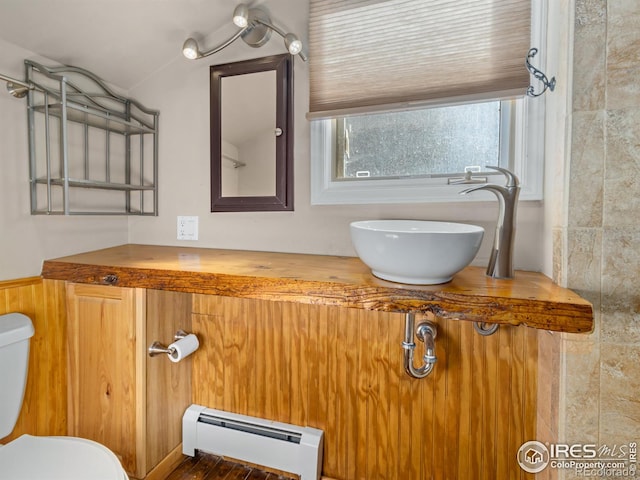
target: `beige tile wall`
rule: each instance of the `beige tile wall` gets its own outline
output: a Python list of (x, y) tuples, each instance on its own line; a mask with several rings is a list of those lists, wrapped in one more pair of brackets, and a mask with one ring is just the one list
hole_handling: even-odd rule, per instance
[[(567, 224), (562, 227), (563, 248), (554, 249), (554, 265), (559, 265), (558, 277), (594, 304), (596, 327), (591, 336), (564, 335), (561, 348), (560, 421), (559, 441), (613, 445), (640, 440), (640, 0), (575, 0), (571, 150)], [(573, 478), (573, 474), (565, 470), (560, 477)]]

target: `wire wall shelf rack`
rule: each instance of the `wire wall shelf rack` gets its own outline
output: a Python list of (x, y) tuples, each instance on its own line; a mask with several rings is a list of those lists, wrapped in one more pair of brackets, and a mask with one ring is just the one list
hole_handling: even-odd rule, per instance
[(67, 66), (47, 67), (26, 59), (26, 81), (30, 88), (27, 94), (30, 169), (31, 213), (35, 215), (150, 215), (158, 215), (158, 111), (149, 109), (134, 100), (118, 94), (94, 74), (81, 68)]

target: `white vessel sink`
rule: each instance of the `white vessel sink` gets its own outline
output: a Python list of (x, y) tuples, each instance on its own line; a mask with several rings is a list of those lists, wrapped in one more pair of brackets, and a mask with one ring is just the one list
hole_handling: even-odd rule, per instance
[(445, 222), (410, 220), (372, 220), (352, 222), (350, 226), (352, 242), (359, 257), (372, 271), (373, 275), (386, 280), (408, 284), (437, 284), (449, 282), (455, 274), (467, 266), (473, 259), (477, 253), (482, 241), (484, 230), (481, 226)]

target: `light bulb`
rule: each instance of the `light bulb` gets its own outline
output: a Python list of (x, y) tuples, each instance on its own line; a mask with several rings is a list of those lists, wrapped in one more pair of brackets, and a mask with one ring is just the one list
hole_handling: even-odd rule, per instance
[(302, 49), (302, 42), (298, 39), (296, 35), (291, 33), (287, 33), (284, 39), (286, 47), (290, 54), (295, 55), (300, 53)]
[(233, 23), (240, 28), (244, 28), (248, 26), (248, 21), (249, 11), (247, 6), (243, 4), (239, 4), (235, 9), (233, 15)]
[(189, 38), (184, 42), (182, 51), (184, 56), (188, 59), (193, 60), (198, 58), (200, 54), (198, 48), (196, 40), (192, 38)]

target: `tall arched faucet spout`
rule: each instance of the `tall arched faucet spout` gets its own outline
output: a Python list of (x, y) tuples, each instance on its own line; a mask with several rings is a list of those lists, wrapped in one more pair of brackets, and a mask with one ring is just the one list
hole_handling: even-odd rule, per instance
[(514, 277), (513, 262), (513, 251), (515, 236), (515, 229), (517, 209), (517, 203), (520, 190), (519, 181), (515, 174), (504, 168), (491, 166), (486, 167), (497, 170), (504, 174), (507, 180), (506, 185), (487, 184), (467, 189), (459, 193), (463, 195), (480, 190), (490, 191), (496, 195), (499, 205), (499, 213), (493, 246), (486, 274), (494, 278), (510, 279)]

